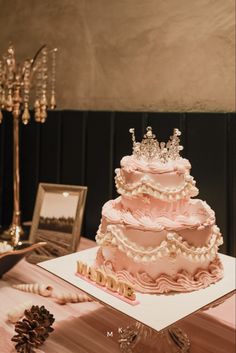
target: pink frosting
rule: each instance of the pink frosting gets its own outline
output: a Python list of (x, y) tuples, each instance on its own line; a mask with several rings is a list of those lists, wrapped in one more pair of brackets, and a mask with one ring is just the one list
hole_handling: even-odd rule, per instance
[(129, 281), (135, 286), (136, 290), (146, 293), (166, 293), (172, 291), (180, 291), (184, 292), (203, 288), (221, 278), (223, 274), (222, 267), (216, 255), (221, 242), (219, 229), (215, 225), (215, 215), (213, 210), (202, 200), (190, 198), (197, 196), (198, 192), (193, 177), (189, 174), (191, 166), (188, 160), (181, 157), (163, 162), (157, 159), (147, 160), (132, 155), (123, 157), (121, 161), (121, 168), (117, 169), (115, 178), (117, 190), (122, 196), (108, 202), (103, 206), (101, 223), (97, 235), (97, 240), (102, 249), (98, 252), (97, 264), (113, 270), (120, 279)]
[(186, 270), (176, 274), (175, 279), (165, 274), (162, 275), (154, 281), (147, 282), (147, 275), (137, 273), (135, 278), (129, 272), (125, 271), (119, 271), (115, 274), (119, 280), (123, 280), (128, 281), (133, 285), (136, 290), (144, 293), (148, 293), (152, 294), (174, 292), (188, 292), (205, 288), (210, 285), (220, 280), (223, 276), (223, 269), (221, 264), (219, 260), (214, 260), (209, 266), (208, 270), (199, 269), (194, 276), (190, 275)]
[[(120, 196), (117, 199), (108, 201), (103, 207), (102, 211), (102, 215), (106, 220), (107, 223), (116, 224), (125, 224), (133, 228), (157, 231), (161, 231), (165, 229), (172, 230), (178, 230), (188, 228), (196, 228), (213, 224), (215, 220), (214, 213), (208, 205), (200, 200), (189, 200), (188, 206), (183, 213), (172, 211), (170, 207), (168, 211), (164, 208), (160, 209), (156, 203), (154, 202), (152, 206), (150, 203), (142, 204), (142, 201), (139, 201), (139, 198), (134, 198), (134, 204), (132, 208), (126, 208), (124, 202), (123, 204)], [(143, 207), (138, 207), (138, 202)]]
[(195, 182), (193, 178), (189, 173), (191, 166), (188, 160), (181, 157), (174, 160), (170, 158), (167, 162), (162, 162), (158, 159), (147, 160), (143, 159), (139, 159), (133, 155), (123, 157), (121, 161), (121, 168), (115, 169), (116, 175), (115, 180), (118, 193), (122, 195), (139, 195), (141, 196), (146, 194), (151, 195), (161, 200), (171, 202), (182, 199), (188, 199), (197, 196), (198, 190), (195, 185)]
[(112, 262), (106, 262), (101, 252), (102, 251), (98, 251), (97, 260), (98, 265), (102, 266), (105, 271), (109, 272), (113, 270), (119, 280), (124, 280), (130, 282), (133, 287), (138, 291), (144, 293), (156, 294), (160, 293), (177, 292), (188, 292), (206, 287), (213, 283), (217, 282), (219, 280), (223, 277), (223, 268), (218, 256), (205, 268), (199, 268), (193, 273), (191, 273), (186, 270), (182, 270), (178, 272), (173, 276), (168, 275), (164, 273), (157, 276), (157, 278), (150, 277), (146, 272), (136, 272), (135, 274), (131, 274), (131, 272), (126, 270), (115, 270), (112, 266)]
[(153, 159), (155, 160), (147, 161), (142, 159), (138, 159), (133, 155), (129, 155), (131, 156), (126, 156), (121, 159), (121, 167), (125, 168), (128, 171), (139, 170), (143, 172), (162, 173), (164, 173), (176, 171), (183, 173), (191, 168), (191, 164), (188, 160), (181, 157), (175, 160), (169, 160), (168, 162), (164, 163), (161, 162), (157, 159)]
[[(185, 174), (174, 171), (163, 173), (145, 172), (137, 170), (128, 171), (124, 169), (120, 169), (120, 173), (125, 183), (131, 185), (137, 183), (146, 183), (150, 184), (154, 186), (158, 184), (162, 188), (167, 187), (171, 187), (173, 188), (178, 186), (179, 187), (183, 186), (185, 181)], [(116, 169), (117, 176), (119, 173), (119, 169)]]

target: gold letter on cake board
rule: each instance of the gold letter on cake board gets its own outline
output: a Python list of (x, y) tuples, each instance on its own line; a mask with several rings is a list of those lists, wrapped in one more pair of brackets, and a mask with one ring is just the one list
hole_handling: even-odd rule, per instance
[(117, 279), (114, 275), (107, 275), (107, 281), (106, 285), (109, 290), (116, 292), (118, 290), (119, 284), (118, 280)]
[(103, 271), (101, 270), (96, 270), (97, 274), (96, 281), (96, 283), (102, 286), (105, 286), (106, 282), (106, 277)]

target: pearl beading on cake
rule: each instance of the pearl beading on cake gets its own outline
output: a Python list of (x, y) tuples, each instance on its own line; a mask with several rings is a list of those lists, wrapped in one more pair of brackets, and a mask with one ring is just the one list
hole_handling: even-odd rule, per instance
[(123, 177), (122, 177), (120, 169), (115, 170), (117, 174), (115, 177), (115, 183), (118, 193), (129, 196), (133, 195), (144, 194), (148, 194), (164, 201), (176, 201), (188, 197), (193, 197), (198, 195), (198, 190), (195, 185), (196, 183), (194, 179), (190, 175), (186, 175), (184, 184), (177, 188), (164, 188), (158, 183), (153, 184), (144, 179), (139, 182), (128, 184), (124, 181)]
[(159, 246), (154, 248), (152, 247), (142, 247), (132, 242), (126, 237), (122, 233), (115, 225), (108, 225), (106, 234), (101, 232), (101, 228), (100, 226), (96, 236), (97, 245), (106, 246), (116, 246), (121, 251), (134, 260), (134, 262), (144, 262), (142, 263), (155, 262), (159, 258), (166, 256), (168, 256), (174, 260), (178, 256), (182, 256), (189, 259), (191, 261), (202, 262), (214, 259), (217, 253), (219, 246), (224, 242), (219, 229), (216, 225), (212, 226), (211, 232), (212, 233), (207, 246), (201, 247), (195, 247), (191, 245), (175, 232), (168, 232), (165, 240), (163, 240)]

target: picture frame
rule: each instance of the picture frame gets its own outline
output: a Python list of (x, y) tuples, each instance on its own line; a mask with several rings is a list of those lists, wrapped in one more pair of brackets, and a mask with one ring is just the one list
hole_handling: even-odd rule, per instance
[(87, 186), (81, 186), (56, 184), (40, 183), (38, 188), (30, 233), (29, 241), (33, 243), (41, 241), (47, 242), (47, 245), (39, 249), (37, 249), (27, 257), (27, 261), (34, 263), (61, 256), (63, 256), (76, 251), (79, 244), (81, 234), (81, 230), (87, 194)]

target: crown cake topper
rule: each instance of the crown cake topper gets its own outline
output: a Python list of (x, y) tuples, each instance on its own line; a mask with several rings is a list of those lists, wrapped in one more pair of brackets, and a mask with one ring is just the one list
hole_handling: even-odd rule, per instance
[(156, 135), (152, 133), (152, 127), (148, 126), (146, 129), (147, 131), (143, 138), (141, 142), (136, 142), (135, 135), (135, 130), (136, 129), (132, 128), (128, 131), (132, 134), (133, 150), (133, 155), (138, 159), (142, 159), (148, 161), (154, 160), (156, 159), (163, 163), (180, 158), (179, 151), (183, 150), (183, 146), (179, 145), (181, 132), (176, 128), (173, 130), (173, 134), (170, 139), (167, 143), (163, 142), (159, 143), (157, 139), (156, 140)]

